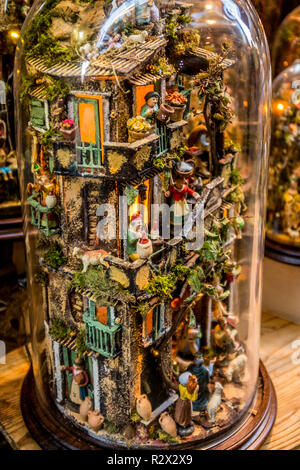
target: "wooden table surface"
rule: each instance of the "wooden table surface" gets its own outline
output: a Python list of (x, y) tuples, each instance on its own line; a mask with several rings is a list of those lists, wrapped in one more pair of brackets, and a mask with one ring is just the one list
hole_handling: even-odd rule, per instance
[[(271, 434), (262, 449), (267, 450), (283, 450), (300, 449), (300, 326), (264, 313), (262, 323), (262, 331), (260, 355), (273, 381), (277, 393), (278, 405), (278, 412), (276, 422)], [(38, 450), (39, 446), (31, 437), (24, 423), (20, 409), (20, 392), (23, 379), (28, 369), (29, 365), (24, 347), (8, 353), (6, 365), (0, 365), (0, 429), (13, 448), (23, 450), (27, 449)], [(297, 352), (299, 357), (299, 365), (296, 364)], [(299, 345), (295, 344), (298, 339)]]

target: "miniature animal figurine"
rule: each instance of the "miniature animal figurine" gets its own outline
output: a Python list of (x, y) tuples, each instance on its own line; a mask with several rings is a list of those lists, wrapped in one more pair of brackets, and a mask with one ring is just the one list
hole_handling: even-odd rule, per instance
[(133, 34), (127, 37), (126, 40), (125, 44), (126, 46), (133, 45), (137, 46), (137, 45), (145, 43), (149, 33), (145, 30), (138, 34)]
[(207, 405), (208, 422), (215, 423), (217, 413), (219, 408), (221, 404), (221, 396), (223, 388), (223, 386), (218, 382), (215, 383), (215, 388), (214, 392), (209, 401)]
[(99, 56), (99, 50), (91, 45), (90, 43), (87, 43), (80, 47), (79, 51), (80, 55), (84, 60), (95, 61)]
[(244, 377), (246, 365), (247, 365), (247, 358), (245, 354), (241, 354), (231, 361), (228, 367), (226, 374), (226, 378), (228, 382), (239, 382)]
[(88, 420), (88, 413), (93, 410), (93, 405), (91, 397), (87, 396), (86, 396), (84, 401), (81, 403), (79, 411), (80, 416), (84, 422)]
[(159, 418), (159, 423), (163, 431), (165, 432), (172, 437), (177, 437), (177, 430), (176, 423), (173, 418), (172, 418), (168, 412), (165, 412), (161, 414)]
[(98, 432), (101, 428), (104, 422), (104, 418), (99, 411), (89, 411), (88, 414), (88, 423), (92, 430), (96, 432)]
[(105, 257), (110, 255), (110, 253), (109, 253), (104, 250), (100, 249), (101, 250), (85, 251), (79, 247), (75, 247), (73, 251), (73, 256), (77, 256), (81, 260), (83, 264), (83, 268), (82, 273), (86, 273), (90, 265), (91, 266), (95, 266), (101, 264), (106, 267), (110, 266), (109, 265), (104, 259)]
[(152, 406), (146, 394), (139, 396), (136, 401), (136, 408), (137, 412), (141, 418), (146, 421), (150, 421), (152, 413)]

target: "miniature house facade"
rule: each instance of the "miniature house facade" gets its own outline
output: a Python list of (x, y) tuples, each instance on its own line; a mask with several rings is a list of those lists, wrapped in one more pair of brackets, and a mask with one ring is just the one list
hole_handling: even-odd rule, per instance
[[(45, 56), (32, 54), (25, 44), (22, 60), (27, 72), (27, 83), (21, 83), (23, 119), (21, 159), (30, 160), (31, 178), (27, 179), (27, 219), (31, 227), (28, 239), (35, 240), (35, 263), (29, 264), (40, 283), (39, 292), (47, 335), (47, 360), (50, 388), (59, 410), (81, 428), (90, 429), (78, 417), (81, 401), (72, 400), (76, 372), (75, 363), (79, 355), (88, 378), (84, 393), (91, 398), (94, 410), (100, 412), (106, 423), (114, 423), (119, 431), (128, 425), (136, 409), (137, 397), (145, 394), (151, 405), (151, 416), (140, 421), (148, 434), (160, 415), (181, 400), (174, 363), (183, 351), (178, 368), (188, 367), (185, 357), (186, 344), (180, 349), (183, 332), (197, 330), (197, 351), (210, 360), (213, 350), (223, 361), (222, 342), (216, 340), (219, 327), (224, 338), (228, 335), (237, 357), (248, 351), (250, 325), (242, 298), (255, 277), (248, 257), (244, 263), (244, 292), (237, 280), (240, 274), (239, 260), (246, 256), (242, 233), (246, 208), (242, 177), (238, 168), (239, 150), (232, 142), (237, 133), (224, 133), (232, 117), (223, 81), (240, 64), (222, 48), (224, 56), (205, 48), (196, 28), (188, 27), (193, 5), (175, 1), (166, 3), (130, 2), (126, 23), (122, 18), (122, 9), (128, 2), (120, 2), (107, 13), (100, 1), (104, 18), (102, 26), (109, 38), (99, 45), (97, 54), (83, 45), (78, 58), (53, 61)], [(248, 369), (252, 371), (250, 383), (244, 386), (245, 398), (239, 401), (239, 413), (243, 413), (256, 384), (258, 361), (256, 355)], [(221, 100), (214, 98), (199, 111), (199, 97), (213, 94), (206, 81), (212, 72), (214, 66)], [(188, 238), (195, 233), (201, 207), (204, 241), (203, 249), (187, 250)], [(173, 37), (170, 32), (173, 26), (180, 39), (175, 56), (168, 59)], [(170, 210), (170, 238), (163, 239), (162, 234), (167, 225), (163, 215), (163, 209)], [(249, 176), (250, 217), (257, 224), (258, 213), (254, 217), (251, 181), (256, 171)], [(93, 11), (94, 5), (85, 8), (74, 2), (77, 17)], [(183, 211), (180, 216), (187, 226), (176, 232), (179, 205)], [(257, 248), (250, 234), (247, 240), (248, 252)], [(242, 325), (241, 338), (233, 340), (239, 320)], [(177, 179), (188, 196), (178, 195)], [(225, 378), (221, 365), (217, 377)], [(233, 418), (228, 419), (225, 426), (231, 425)], [(185, 213), (187, 202), (190, 208), (189, 214)], [(203, 281), (205, 269), (208, 277)]]

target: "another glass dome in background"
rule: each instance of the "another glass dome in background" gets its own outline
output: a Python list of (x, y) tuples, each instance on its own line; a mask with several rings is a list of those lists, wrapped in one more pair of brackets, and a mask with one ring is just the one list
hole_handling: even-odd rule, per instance
[(267, 237), (271, 240), (290, 247), (300, 247), (300, 194), (299, 190), (300, 170), (300, 60), (296, 60), (294, 64), (284, 70), (275, 80), (273, 85), (272, 124), (272, 140), (270, 165), (267, 229)]
[(295, 60), (300, 59), (300, 6), (292, 11), (284, 20), (281, 24), (276, 34), (272, 54), (273, 77), (277, 77), (285, 68), (292, 66)]
[[(163, 447), (167, 441), (173, 447), (207, 442), (212, 439), (211, 430), (218, 439), (246, 419), (256, 391), (258, 374), (265, 199), (270, 113), (270, 58), (262, 26), (250, 2), (225, 0), (183, 2), (151, 0), (121, 1), (91, 1), (50, 0), (35, 3), (23, 30), (15, 68), (19, 167), (21, 172), (31, 305), (30, 318), (34, 374), (41, 407), (47, 407), (48, 390), (61, 413), (81, 430), (83, 437), (91, 436), (103, 445)], [(190, 240), (201, 211), (204, 219), (203, 247), (189, 248)], [(151, 204), (163, 204), (164, 209), (171, 207), (169, 238), (165, 236), (166, 221), (161, 214), (151, 210)], [(215, 404), (221, 402), (221, 391), (225, 405), (220, 412)], [(177, 229), (185, 221), (187, 230)]]

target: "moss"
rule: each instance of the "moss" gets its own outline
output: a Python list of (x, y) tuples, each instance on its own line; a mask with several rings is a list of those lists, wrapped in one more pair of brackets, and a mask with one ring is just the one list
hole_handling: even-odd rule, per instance
[(45, 77), (47, 81), (47, 96), (46, 96), (49, 101), (52, 101), (59, 97), (66, 98), (70, 92), (70, 88), (68, 84), (63, 82), (61, 79), (57, 79), (48, 75), (45, 76)]
[(152, 437), (153, 439), (162, 441), (163, 442), (180, 442), (180, 439), (176, 437), (173, 437), (168, 434), (161, 429), (157, 429), (153, 434)]
[(145, 288), (149, 295), (154, 296), (156, 295), (169, 298), (173, 298), (172, 294), (177, 286), (178, 282), (183, 281), (188, 277), (191, 272), (190, 268), (186, 267), (180, 261), (174, 266), (172, 268), (172, 272), (166, 275), (160, 273), (155, 276), (150, 280), (148, 286)]
[(172, 294), (176, 287), (177, 278), (174, 273), (169, 273), (171, 274), (165, 275), (159, 274), (153, 277), (150, 281), (146, 289), (149, 295), (153, 296), (155, 295), (165, 297), (172, 298)]
[(143, 319), (144, 318), (145, 318), (147, 314), (148, 314), (151, 309), (149, 302), (145, 301), (147, 302), (143, 302), (139, 303), (139, 305), (134, 308), (134, 309), (136, 313), (141, 315)]
[(113, 422), (106, 419), (105, 420), (103, 425), (103, 429), (109, 434), (116, 434), (120, 433), (120, 430)]
[(71, 289), (75, 287), (80, 288), (86, 289), (92, 292), (95, 298), (101, 300), (102, 305), (109, 305), (113, 302), (119, 301), (123, 303), (131, 302), (132, 298), (128, 290), (122, 288), (119, 283), (113, 281), (108, 278), (104, 269), (102, 265), (95, 267), (90, 267), (86, 273), (76, 273), (69, 287)]
[(61, 341), (71, 334), (71, 329), (67, 327), (66, 323), (60, 318), (54, 318), (51, 323), (49, 330), (50, 335), (57, 341)]
[(29, 96), (33, 89), (34, 88), (36, 87), (36, 77), (35, 77), (31, 75), (22, 75), (21, 80), (21, 89), (20, 98), (24, 103), (24, 101), (29, 99)]
[(240, 171), (237, 169), (235, 168), (231, 170), (230, 177), (230, 182), (233, 186), (238, 185), (240, 185), (244, 183), (244, 181), (241, 177), (240, 175)]
[(51, 127), (51, 128), (46, 131), (46, 132), (42, 134), (42, 137), (40, 142), (43, 147), (47, 149), (52, 147), (52, 140), (56, 138), (58, 138), (62, 136), (60, 132)]
[(58, 242), (52, 242), (48, 251), (45, 253), (44, 258), (47, 263), (53, 268), (56, 269), (63, 265), (67, 262), (67, 258), (64, 255), (61, 247)]
[(136, 410), (133, 410), (130, 416), (130, 421), (133, 423), (137, 423), (141, 421), (141, 417), (139, 415)]
[(79, 357), (80, 357), (86, 352), (87, 348), (85, 342), (85, 329), (83, 328), (81, 328), (76, 338), (75, 345)]
[(46, 65), (50, 66), (56, 63), (69, 61), (77, 55), (71, 53), (69, 48), (61, 45), (50, 33), (50, 28), (52, 24), (52, 19), (54, 15), (54, 8), (58, 5), (60, 0), (48, 0), (41, 11), (36, 16), (29, 28), (26, 31), (24, 38), (24, 50), (26, 58), (35, 58), (40, 57), (45, 60)]
[(40, 284), (44, 286), (47, 286), (49, 282), (49, 278), (47, 273), (41, 269), (35, 274), (34, 279), (34, 281), (38, 284)]

